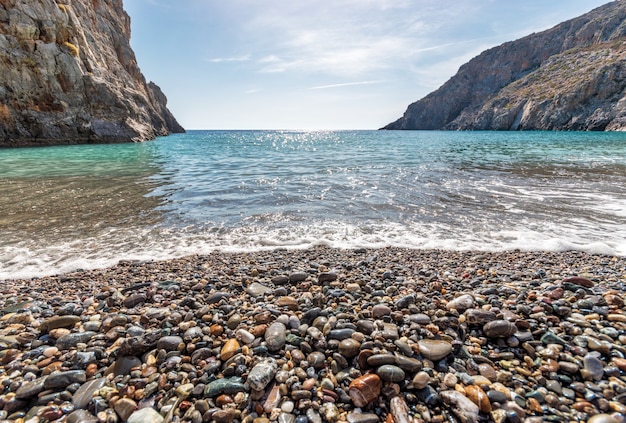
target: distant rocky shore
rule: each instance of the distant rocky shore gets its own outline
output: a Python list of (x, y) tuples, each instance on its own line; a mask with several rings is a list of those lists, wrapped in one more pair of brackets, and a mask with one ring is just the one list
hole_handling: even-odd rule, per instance
[(347, 250), (317, 248), (309, 250), (281, 250), (238, 254), (216, 253), (158, 262), (121, 262), (116, 267), (29, 280), (3, 280), (0, 297), (0, 422), (175, 422), (316, 423), (503, 422), (582, 421), (608, 423), (626, 422), (626, 258), (571, 252), (457, 252), (401, 249)]
[(428, 130), (433, 129), (456, 130), (565, 130), (622, 131), (626, 129), (626, 0), (610, 2), (582, 16), (562, 23), (550, 29), (487, 50), (460, 67), (459, 71), (437, 90), (409, 106), (403, 116), (382, 129)]

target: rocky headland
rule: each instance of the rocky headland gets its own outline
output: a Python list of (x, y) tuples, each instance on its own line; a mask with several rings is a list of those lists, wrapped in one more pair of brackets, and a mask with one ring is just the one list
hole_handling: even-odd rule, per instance
[(579, 253), (457, 252), (396, 249), (346, 250), (320, 248), (304, 251), (281, 250), (236, 254), (215, 253), (160, 262), (123, 262), (115, 267), (36, 279), (2, 281), (0, 297), (0, 422), (135, 423), (191, 422), (242, 423), (444, 423), (513, 423), (566, 422), (621, 423), (626, 422), (626, 258)]
[(409, 106), (403, 116), (382, 129), (437, 130), (626, 130), (626, 1), (618, 0), (607, 4), (579, 17), (560, 24), (551, 29), (487, 50), (461, 67), (455, 75), (437, 90)]
[(139, 68), (130, 44), (130, 19), (123, 8), (122, 0), (36, 0), (30, 1), (0, 0), (0, 123), (0, 147), (34, 145), (123, 142), (147, 140), (174, 132), (184, 131), (166, 107), (166, 97), (155, 83), (147, 83)]

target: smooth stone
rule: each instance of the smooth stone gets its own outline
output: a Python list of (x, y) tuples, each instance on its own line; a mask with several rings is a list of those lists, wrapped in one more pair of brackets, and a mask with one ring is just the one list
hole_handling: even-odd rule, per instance
[(363, 407), (377, 399), (380, 394), (382, 386), (382, 382), (379, 376), (375, 374), (366, 374), (353, 380), (349, 386), (349, 395), (356, 407)]
[(385, 382), (399, 382), (404, 380), (405, 376), (405, 372), (400, 368), (394, 365), (387, 364), (381, 366), (376, 370), (376, 374)]
[(69, 315), (62, 316), (58, 316), (52, 317), (46, 320), (40, 325), (39, 329), (41, 333), (47, 333), (51, 330), (59, 328), (73, 328), (81, 320), (79, 316)]
[(23, 383), (15, 393), (15, 397), (18, 399), (27, 399), (35, 396), (45, 390), (44, 383), (48, 376), (43, 376), (32, 381)]
[(348, 358), (351, 358), (355, 356), (359, 353), (361, 344), (356, 340), (351, 338), (347, 338), (340, 342), (338, 347), (339, 353)]
[(295, 406), (295, 403), (292, 401), (286, 400), (288, 401), (284, 401), (281, 405), (281, 411), (283, 411), (285, 413), (290, 413), (294, 410)]
[(375, 324), (373, 320), (360, 320), (356, 322), (356, 324), (357, 330), (367, 335), (369, 335), (373, 332), (375, 328)]
[(579, 372), (580, 368), (578, 364), (566, 361), (560, 361), (558, 362), (559, 366), (559, 370), (566, 373), (571, 374), (576, 374)]
[(440, 393), (440, 396), (444, 403), (448, 404), (452, 409), (453, 413), (457, 416), (462, 423), (478, 423), (479, 421), (480, 410), (478, 406), (468, 398), (458, 391), (447, 390)]
[(183, 338), (179, 336), (164, 336), (158, 340), (157, 345), (157, 349), (162, 349), (166, 351), (178, 351), (181, 344), (184, 344)]
[(326, 361), (326, 356), (323, 352), (316, 351), (311, 353), (307, 356), (307, 361), (309, 362), (310, 366), (316, 369), (317, 370), (324, 368), (324, 365)]
[(247, 286), (245, 290), (247, 294), (253, 297), (258, 297), (271, 294), (273, 292), (272, 288), (268, 287), (257, 282), (254, 282)]
[(380, 419), (377, 414), (371, 413), (363, 413), (354, 411), (347, 414), (346, 418), (348, 423), (379, 423)]
[(395, 365), (396, 365), (405, 371), (412, 373), (419, 371), (423, 368), (422, 361), (418, 360), (418, 359), (397, 354), (395, 357)]
[(464, 312), (468, 309), (473, 307), (475, 303), (473, 296), (468, 294), (463, 294), (456, 298), (455, 298), (446, 304), (446, 308), (449, 310), (456, 310), (460, 313)]
[(398, 339), (399, 339), (399, 334), (397, 325), (396, 325), (392, 323), (383, 323), (383, 328), (381, 332), (380, 333), (381, 336), (387, 340), (394, 341)]
[[(322, 417), (324, 422), (335, 422), (339, 420), (340, 412), (336, 405), (332, 402), (324, 402), (320, 408), (319, 411), (320, 416)], [(321, 419), (318, 423), (322, 423)]]
[(292, 282), (302, 282), (306, 280), (308, 278), (309, 274), (305, 272), (295, 272), (289, 275), (289, 281)]
[(367, 365), (375, 367), (388, 364), (395, 364), (396, 360), (396, 356), (389, 354), (375, 354), (367, 357)]
[(71, 384), (76, 383), (84, 383), (86, 380), (86, 374), (84, 370), (71, 370), (67, 371), (59, 372), (54, 372), (48, 376), (44, 382), (44, 389), (55, 389), (64, 388)]
[(496, 314), (491, 311), (487, 311), (480, 309), (473, 309), (475, 308), (466, 310), (465, 315), (466, 320), (468, 324), (473, 325), (478, 325), (482, 326), (488, 323), (497, 319)]
[(113, 374), (115, 376), (126, 375), (130, 374), (131, 369), (143, 366), (142, 365), (142, 361), (138, 358), (134, 356), (123, 356), (125, 357), (120, 357), (116, 360), (113, 363), (105, 372), (105, 375)]
[(86, 410), (82, 409), (77, 409), (69, 414), (66, 419), (66, 423), (98, 423), (98, 418)]
[(221, 360), (224, 361), (228, 360), (236, 354), (240, 347), (239, 343), (235, 338), (231, 338), (224, 344), (221, 350), (220, 355)]
[(150, 307), (143, 310), (143, 317), (148, 320), (153, 320), (151, 319), (159, 320), (163, 320), (168, 317), (172, 313), (168, 307)]
[(71, 333), (63, 336), (57, 339), (56, 346), (60, 350), (66, 350), (76, 346), (77, 344), (82, 343), (87, 343), (92, 337), (96, 335), (96, 332), (90, 331), (84, 331), (86, 332)]
[(377, 304), (372, 307), (371, 311), (372, 313), (372, 317), (376, 318), (377, 319), (381, 317), (390, 315), (392, 311), (390, 307), (386, 305), (382, 304)]
[(318, 281), (321, 283), (333, 282), (333, 281), (337, 280), (338, 277), (336, 273), (330, 272), (323, 272), (318, 275)]
[(493, 389), (486, 392), (487, 396), (490, 402), (493, 403), (505, 404), (507, 401), (507, 397), (505, 393)]
[(575, 277), (570, 277), (563, 279), (562, 283), (567, 283), (577, 285), (586, 288), (593, 288), (594, 284), (593, 282), (586, 278), (574, 276)]
[(438, 405), (441, 401), (441, 397), (434, 388), (428, 385), (422, 389), (417, 389), (416, 394), (417, 398), (428, 406), (432, 407)]
[(207, 384), (204, 391), (204, 395), (211, 398), (217, 396), (221, 394), (226, 394), (230, 395), (245, 391), (245, 387), (241, 378), (237, 377), (231, 378), (224, 378), (218, 379)]
[(126, 298), (124, 300), (122, 303), (124, 307), (128, 308), (132, 308), (140, 304), (144, 303), (147, 299), (147, 295), (143, 293), (136, 293), (138, 294), (133, 294)]
[(306, 416), (309, 422), (310, 423), (322, 423), (322, 419), (320, 415), (317, 411), (312, 408), (308, 408), (306, 411)]
[(263, 391), (268, 384), (273, 380), (278, 370), (278, 366), (275, 360), (271, 359), (266, 359), (253, 367), (249, 374), (246, 382), (250, 387), (252, 389), (256, 391)]
[(583, 361), (584, 369), (589, 375), (592, 379), (597, 381), (601, 380), (604, 374), (604, 365), (600, 359), (591, 354), (584, 355)]
[(266, 329), (265, 333), (264, 338), (267, 344), (268, 350), (271, 352), (276, 352), (280, 350), (285, 346), (286, 339), (286, 326), (282, 323), (278, 322), (274, 322)]
[(93, 398), (95, 392), (99, 391), (105, 384), (107, 380), (106, 378), (96, 378), (98, 379), (93, 379), (81, 385), (79, 389), (73, 394), (72, 399), (73, 404), (75, 409), (87, 409)]
[(123, 421), (127, 421), (129, 418), (137, 408), (137, 403), (133, 400), (129, 398), (122, 398), (116, 401), (113, 408)]
[(230, 298), (233, 294), (229, 292), (222, 292), (218, 291), (211, 294), (205, 299), (207, 304), (214, 304), (218, 303), (224, 299)]
[(297, 310), (298, 308), (298, 300), (295, 298), (288, 296), (283, 296), (279, 298), (273, 303), (278, 307), (285, 307), (290, 310)]
[(551, 391), (559, 395), (562, 395), (562, 387), (560, 383), (558, 381), (554, 380), (548, 380), (546, 383), (546, 388)]
[(497, 377), (497, 373), (495, 369), (490, 365), (487, 363), (482, 363), (478, 365), (478, 370), (481, 376), (482, 376), (490, 380), (491, 382), (495, 382)]
[(390, 399), (390, 412), (393, 417), (394, 423), (409, 423), (412, 421), (409, 415), (409, 408), (403, 396), (396, 396)]
[(452, 350), (452, 344), (446, 341), (440, 340), (423, 339), (418, 341), (418, 344), (421, 355), (425, 358), (432, 361), (437, 361), (442, 359), (449, 355)]
[(479, 407), (479, 410), (483, 413), (490, 413), (492, 410), (491, 403), (486, 393), (479, 386), (475, 385), (469, 385), (465, 387), (465, 391), (466, 397)]
[(619, 423), (620, 421), (611, 415), (607, 414), (596, 414), (588, 419), (586, 423)]
[(328, 339), (342, 341), (342, 340), (350, 338), (355, 332), (355, 330), (350, 328), (344, 328), (342, 329), (334, 329), (330, 331), (328, 335)]
[(413, 377), (413, 381), (412, 381), (414, 389), (423, 389), (430, 383), (431, 379), (430, 375), (424, 371), (420, 371)]
[(514, 334), (517, 330), (515, 324), (507, 320), (495, 320), (485, 324), (483, 327), (483, 332), (487, 337), (491, 338), (495, 338), (508, 337)]
[(592, 337), (588, 337), (588, 349), (592, 351), (596, 351), (602, 353), (600, 354), (609, 355), (612, 348), (612, 344), (610, 342), (596, 339)]
[(204, 335), (201, 328), (196, 326), (195, 326), (186, 330), (183, 335), (183, 338), (186, 343), (195, 342), (202, 339), (203, 335)]
[(236, 332), (236, 336), (239, 340), (245, 344), (251, 344), (256, 339), (254, 335), (248, 331), (244, 329), (238, 329)]
[(159, 414), (155, 409), (148, 407), (149, 408), (144, 408), (134, 411), (128, 418), (127, 423), (163, 423), (164, 417)]
[(569, 345), (569, 342), (551, 332), (546, 332), (541, 338), (541, 342), (546, 345), (552, 344)]
[(427, 325), (431, 323), (431, 317), (423, 313), (417, 313), (409, 316), (409, 320), (414, 323), (416, 323), (420, 325)]

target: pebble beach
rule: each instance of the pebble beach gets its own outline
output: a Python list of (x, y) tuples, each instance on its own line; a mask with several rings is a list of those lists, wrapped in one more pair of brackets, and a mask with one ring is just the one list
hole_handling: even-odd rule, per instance
[(0, 281), (0, 422), (98, 422), (335, 423), (572, 422), (615, 423), (626, 422), (626, 257), (570, 252), (496, 252), (386, 249), (315, 249), (226, 253), (220, 252), (165, 261), (123, 261), (114, 267), (25, 280)]

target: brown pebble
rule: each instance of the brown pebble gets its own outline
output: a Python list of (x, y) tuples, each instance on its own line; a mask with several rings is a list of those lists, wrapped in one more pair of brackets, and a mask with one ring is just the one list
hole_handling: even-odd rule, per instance
[(382, 383), (380, 377), (375, 374), (367, 374), (353, 380), (349, 386), (349, 395), (356, 407), (363, 407), (377, 399), (381, 393)]

